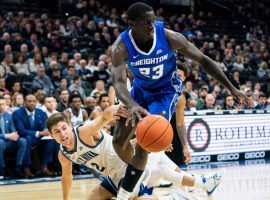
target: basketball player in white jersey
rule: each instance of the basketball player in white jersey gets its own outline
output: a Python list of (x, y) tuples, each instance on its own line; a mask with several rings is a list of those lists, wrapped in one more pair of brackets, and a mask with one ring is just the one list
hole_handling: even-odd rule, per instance
[(62, 113), (69, 119), (73, 126), (73, 127), (77, 126), (81, 124), (88, 119), (88, 115), (86, 111), (82, 108), (81, 108), (83, 100), (82, 99), (82, 98), (78, 92), (74, 92), (70, 94), (69, 101), (70, 108), (69, 108)]
[[(88, 199), (95, 200), (105, 200), (113, 197), (117, 195), (118, 187), (120, 186), (121, 180), (124, 176), (127, 165), (118, 157), (112, 146), (112, 136), (109, 135), (100, 130), (105, 125), (115, 118), (115, 116), (127, 117), (129, 114), (124, 108), (118, 105), (119, 106), (111, 106), (104, 110), (101, 116), (92, 121), (86, 121), (83, 125), (72, 128), (64, 114), (58, 113), (54, 114), (47, 119), (46, 125), (52, 136), (61, 146), (58, 156), (62, 167), (62, 181), (63, 199), (67, 199), (71, 188), (72, 176), (72, 162), (83, 164), (90, 168), (94, 169), (106, 177), (102, 183), (91, 191)], [(208, 191), (212, 191), (218, 184), (217, 179), (211, 179), (209, 176), (204, 179), (200, 178), (189, 177), (182, 173), (183, 174), (178, 173), (177, 176), (180, 179), (174, 178), (176, 184), (184, 183), (184, 178), (187, 182), (189, 178), (190, 183), (186, 182), (190, 186), (194, 185), (205, 189)], [(131, 197), (142, 195), (144, 187), (148, 181), (150, 173), (147, 169), (141, 179), (136, 186), (134, 191)], [(173, 194), (165, 197), (157, 197), (158, 200), (173, 200), (182, 199), (183, 194), (179, 190), (175, 190)]]

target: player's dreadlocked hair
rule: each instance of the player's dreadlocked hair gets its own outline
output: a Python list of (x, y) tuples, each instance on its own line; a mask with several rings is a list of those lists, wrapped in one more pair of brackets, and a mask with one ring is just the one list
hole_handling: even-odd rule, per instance
[(184, 72), (185, 76), (188, 77), (189, 77), (190, 73), (190, 71), (185, 62), (184, 63), (184, 59), (178, 56), (177, 55), (176, 64), (178, 69)]
[(135, 21), (135, 20), (140, 18), (142, 15), (142, 14), (146, 12), (153, 11), (153, 8), (150, 6), (146, 4), (141, 2), (139, 2), (132, 4), (128, 9), (127, 13), (128, 17), (128, 20)]

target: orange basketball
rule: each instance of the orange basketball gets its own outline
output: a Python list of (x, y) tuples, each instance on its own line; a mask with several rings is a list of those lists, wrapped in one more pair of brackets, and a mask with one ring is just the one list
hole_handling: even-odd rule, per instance
[(173, 137), (173, 130), (171, 125), (169, 121), (163, 117), (159, 115), (150, 115), (145, 117), (138, 123), (136, 131), (136, 137), (138, 141), (138, 144), (144, 149), (149, 152), (157, 152), (161, 151), (167, 147), (172, 143)]

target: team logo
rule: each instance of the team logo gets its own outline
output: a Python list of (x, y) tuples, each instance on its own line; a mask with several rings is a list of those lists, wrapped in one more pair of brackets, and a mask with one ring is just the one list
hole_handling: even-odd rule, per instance
[(191, 148), (194, 152), (201, 152), (208, 148), (210, 142), (211, 136), (210, 130), (208, 125), (204, 120), (200, 118), (195, 118), (190, 124), (187, 131), (187, 139), (189, 144)]

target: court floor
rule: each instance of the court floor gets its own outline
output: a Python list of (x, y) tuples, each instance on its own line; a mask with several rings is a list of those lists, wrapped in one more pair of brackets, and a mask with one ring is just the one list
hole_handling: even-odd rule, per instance
[[(250, 160), (246, 165), (242, 165), (238, 162), (221, 163), (217, 166), (215, 164), (195, 165), (190, 165), (188, 170), (196, 173), (200, 173), (214, 171), (218, 167), (226, 168), (226, 173), (221, 184), (220, 185), (211, 197), (208, 197), (204, 191), (196, 190), (192, 192), (192, 194), (202, 200), (270, 200), (270, 164), (265, 162), (265, 160)], [(56, 181), (52, 182), (46, 182), (22, 184), (4, 185), (0, 186), (0, 199), (3, 200), (43, 200), (54, 200), (61, 199), (61, 185), (60, 181)], [(93, 178), (89, 179), (77, 180), (73, 181), (72, 190), (70, 196), (70, 200), (80, 200), (85, 199), (86, 194), (97, 184), (99, 183), (98, 179)], [(156, 194), (162, 194), (168, 192), (170, 189), (157, 188)]]

